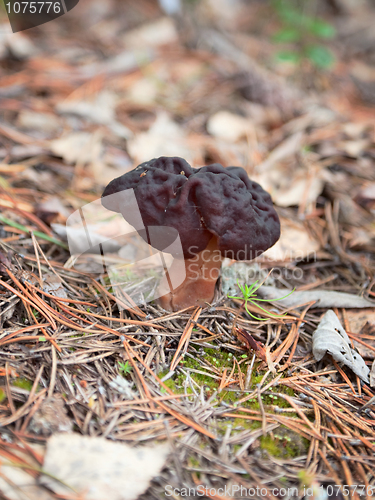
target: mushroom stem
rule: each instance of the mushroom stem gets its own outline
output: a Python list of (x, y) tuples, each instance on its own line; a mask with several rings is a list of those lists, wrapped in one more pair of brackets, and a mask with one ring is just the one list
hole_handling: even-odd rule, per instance
[[(158, 302), (164, 309), (171, 311), (177, 311), (184, 308), (192, 306), (200, 306), (204, 307), (213, 300), (214, 296), (215, 286), (220, 274), (221, 265), (223, 258), (218, 248), (216, 236), (213, 236), (205, 249), (190, 259), (185, 259), (185, 268), (186, 276), (182, 284), (177, 287), (171, 292), (159, 297)], [(174, 262), (169, 270), (163, 278), (159, 286), (159, 290), (165, 289), (167, 282), (171, 283), (170, 275), (173, 275), (174, 270), (181, 269), (181, 262)], [(167, 289), (171, 289), (169, 285)]]

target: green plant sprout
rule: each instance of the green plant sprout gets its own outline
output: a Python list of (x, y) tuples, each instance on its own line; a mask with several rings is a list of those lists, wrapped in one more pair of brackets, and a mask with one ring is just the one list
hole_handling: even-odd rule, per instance
[(303, 58), (307, 59), (318, 68), (327, 68), (331, 67), (334, 61), (334, 57), (331, 51), (322, 42), (328, 39), (334, 38), (336, 31), (333, 25), (318, 17), (314, 13), (310, 14), (308, 12), (314, 5), (307, 0), (303, 2), (296, 2), (292, 0), (274, 0), (273, 5), (281, 23), (282, 27), (274, 36), (273, 38), (276, 43), (294, 44), (294, 47), (289, 50), (280, 51), (277, 56), (280, 61), (285, 61), (297, 63)]
[(246, 283), (243, 287), (239, 283), (237, 279), (237, 284), (243, 296), (242, 297), (234, 296), (228, 296), (228, 298), (235, 299), (243, 300), (241, 307), (244, 306), (248, 314), (254, 319), (262, 321), (265, 321), (269, 318), (259, 318), (254, 315), (249, 311), (247, 306), (248, 302), (255, 305), (267, 314), (271, 315), (272, 317), (280, 319), (280, 318), (284, 317), (287, 313), (280, 315), (272, 313), (260, 306), (257, 302), (272, 302), (284, 299), (292, 294), (295, 290), (295, 288), (289, 293), (282, 297), (274, 299), (262, 299), (257, 297), (256, 291), (262, 286), (263, 282), (257, 286), (258, 280), (249, 287)]
[(126, 361), (125, 363), (118, 361), (119, 369), (119, 370), (123, 375), (127, 375), (132, 371), (132, 367), (129, 362), (130, 361)]

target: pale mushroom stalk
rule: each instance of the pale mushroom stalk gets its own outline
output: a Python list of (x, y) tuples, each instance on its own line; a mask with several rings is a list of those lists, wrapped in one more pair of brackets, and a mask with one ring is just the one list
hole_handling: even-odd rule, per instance
[(181, 267), (179, 262), (175, 261), (162, 279), (159, 286), (163, 291), (167, 285), (172, 291), (158, 298), (157, 301), (164, 309), (172, 311), (177, 311), (193, 305), (205, 307), (211, 303), (214, 297), (216, 283), (220, 275), (221, 266), (223, 258), (218, 248), (217, 239), (214, 235), (206, 248), (192, 258), (184, 260), (186, 276), (182, 284), (173, 290), (169, 283), (171, 283), (170, 274), (177, 273)]

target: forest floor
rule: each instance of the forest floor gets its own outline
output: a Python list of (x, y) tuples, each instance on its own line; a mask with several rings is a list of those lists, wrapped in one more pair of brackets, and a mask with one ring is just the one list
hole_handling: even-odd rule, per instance
[[(152, 0), (94, 1), (80, 4), (65, 16), (42, 26), (13, 34), (2, 10), (0, 22), (0, 497), (13, 500), (92, 499), (228, 498), (370, 498), (375, 490), (375, 151), (374, 131), (375, 79), (374, 8), (365, 1), (308, 2), (302, 13), (295, 2), (185, 1), (182, 10), (168, 17)], [(100, 241), (118, 237), (118, 221), (101, 219), (94, 208), (108, 182), (142, 162), (160, 156), (182, 156), (194, 167), (215, 163), (241, 166), (271, 194), (282, 224), (280, 242), (252, 262), (224, 261), (221, 282), (211, 306), (170, 313), (146, 300), (130, 307), (123, 303), (128, 296), (116, 288), (95, 249), (88, 247), (84, 231), (66, 220), (82, 208)], [(327, 354), (317, 362), (312, 337), (326, 311), (333, 310), (325, 334), (332, 341)], [(263, 307), (241, 300), (240, 284), (264, 283), (258, 291)], [(68, 230), (75, 242), (75, 254), (69, 253)], [(119, 259), (117, 246), (107, 259)], [(270, 300), (292, 292), (285, 300)]]

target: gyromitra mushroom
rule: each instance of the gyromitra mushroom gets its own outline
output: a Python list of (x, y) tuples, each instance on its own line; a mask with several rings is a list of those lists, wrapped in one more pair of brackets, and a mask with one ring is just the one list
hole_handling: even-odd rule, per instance
[(156, 226), (161, 227), (160, 240), (152, 245), (162, 251), (166, 246), (162, 227), (171, 227), (177, 230), (182, 244), (186, 273), (186, 278), (180, 286), (159, 298), (160, 305), (166, 309), (175, 311), (193, 305), (205, 306), (212, 301), (223, 258), (227, 257), (237, 260), (252, 260), (277, 242), (280, 235), (280, 222), (269, 194), (265, 192), (259, 184), (250, 180), (245, 170), (240, 167), (224, 167), (218, 163), (194, 169), (184, 159), (177, 157), (161, 157), (141, 164), (131, 171), (111, 181), (104, 191), (102, 197), (102, 203), (105, 208), (120, 213), (131, 224), (133, 215), (117, 201), (113, 201), (111, 195), (126, 190), (133, 189), (145, 227)]

